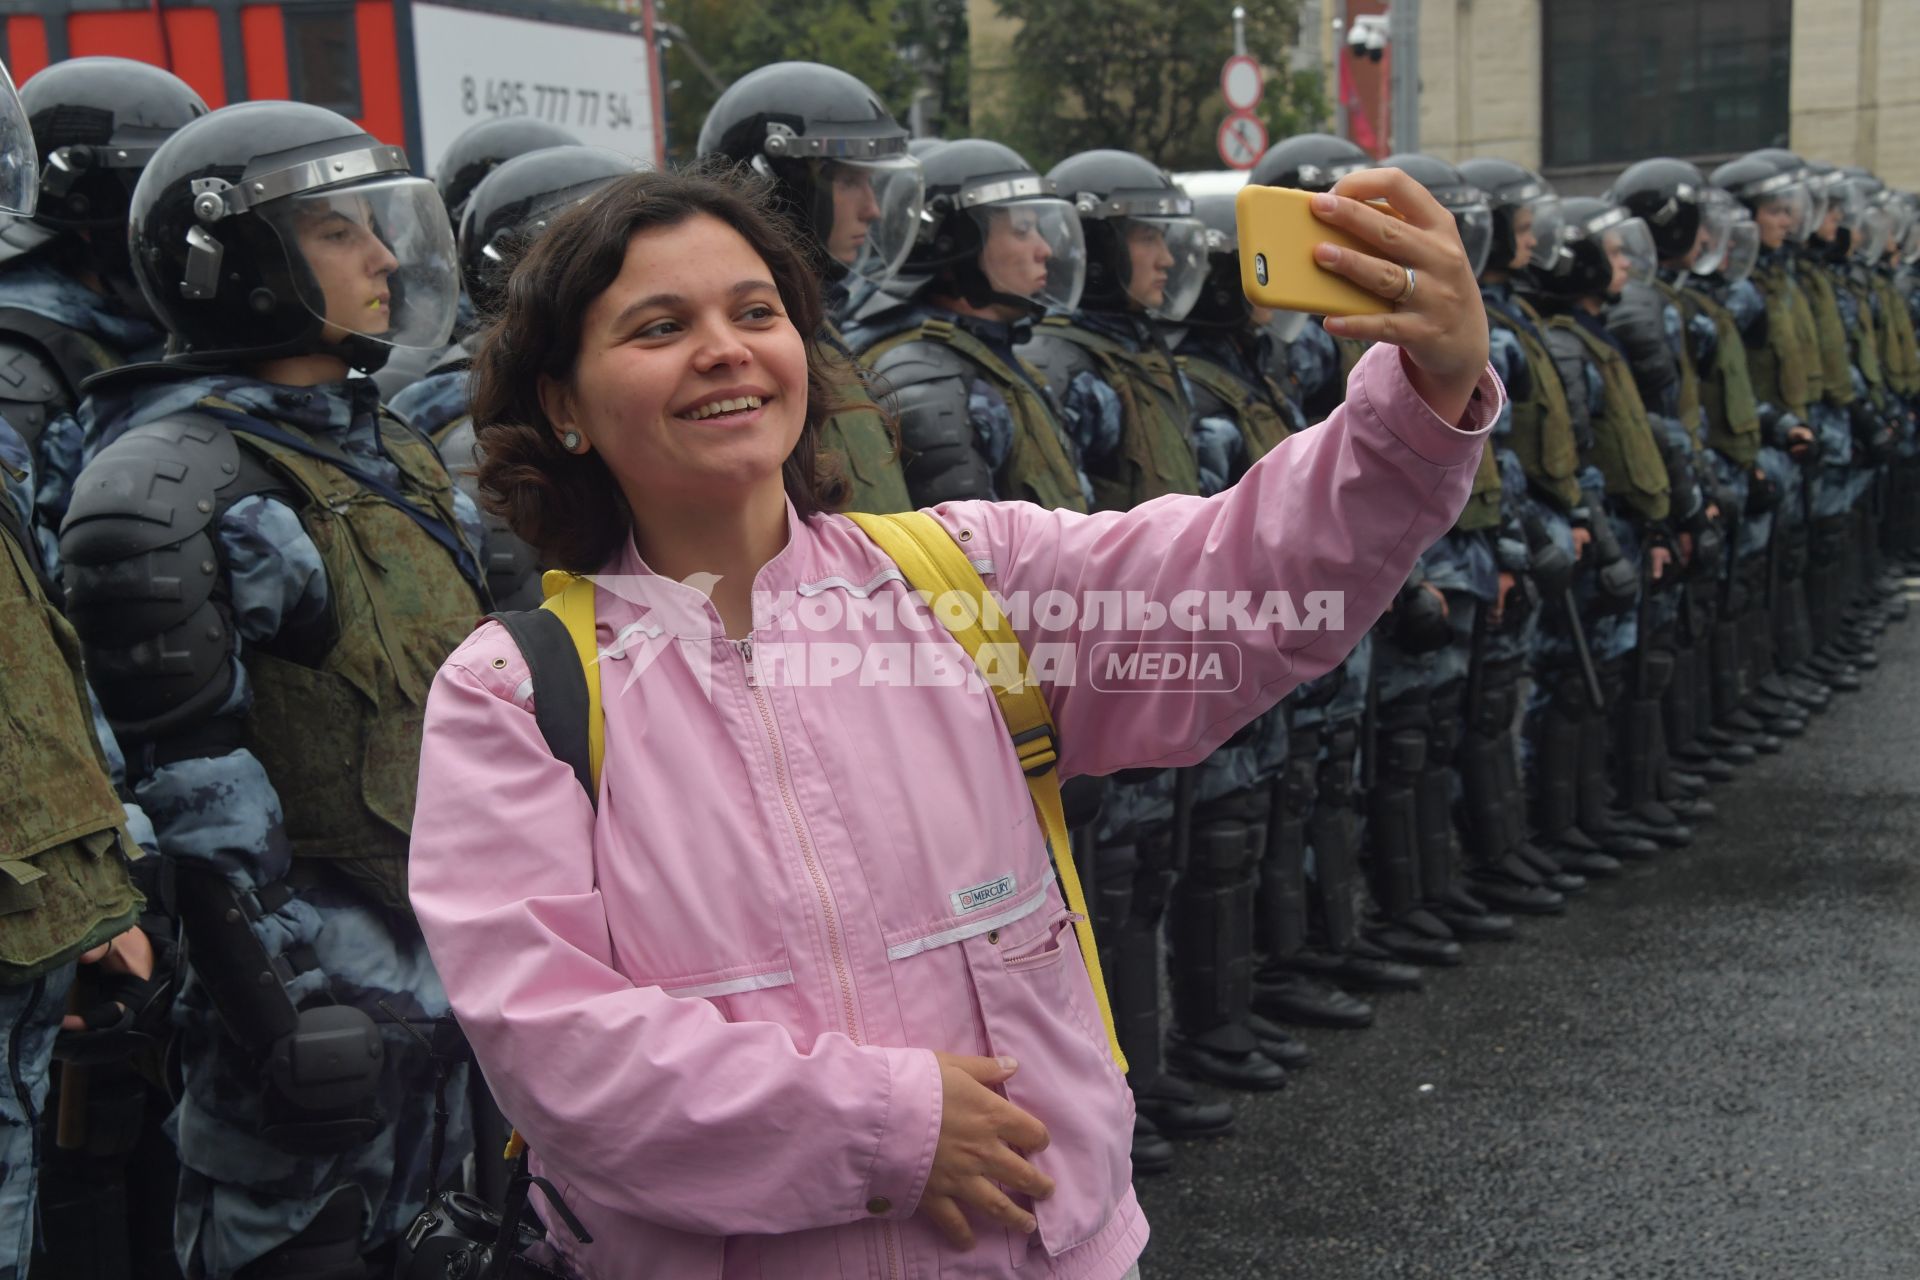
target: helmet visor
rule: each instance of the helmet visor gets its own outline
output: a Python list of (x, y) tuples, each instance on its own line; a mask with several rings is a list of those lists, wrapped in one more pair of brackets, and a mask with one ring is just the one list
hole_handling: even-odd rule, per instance
[[(1757, 201), (1755, 211), (1758, 218), (1776, 216), (1783, 212), (1789, 216), (1786, 236), (1790, 241), (1804, 243), (1818, 224), (1814, 192), (1804, 183), (1796, 182), (1790, 185), (1768, 192)], [(1824, 213), (1824, 201), (1820, 201), (1820, 213)]]
[(1486, 266), (1493, 240), (1493, 217), (1490, 205), (1483, 201), (1469, 204), (1452, 206), (1451, 210), (1474, 276), (1478, 277)]
[(878, 284), (895, 274), (912, 247), (921, 214), (925, 183), (918, 159), (904, 155), (873, 161), (827, 160), (817, 162), (820, 197), (820, 239), (827, 255), (852, 274)]
[(454, 237), (436, 187), (424, 179), (402, 177), (290, 196), (258, 206), (257, 213), (277, 233), (300, 282), (301, 301), (313, 315), (327, 323), (326, 340), (337, 343), (354, 334), (396, 347), (436, 349), (446, 344), (455, 321), (460, 285)]
[(1737, 205), (1730, 195), (1715, 189), (1700, 202), (1700, 216), (1690, 268), (1695, 275), (1708, 276), (1718, 271), (1725, 260), (1731, 231), (1737, 219)]
[(1893, 227), (1893, 219), (1885, 210), (1877, 206), (1865, 206), (1856, 223), (1851, 226), (1849, 255), (1855, 260), (1870, 265), (1878, 262), (1886, 250)]
[(27, 115), (6, 67), (0, 62), (0, 211), (31, 217), (36, 207), (39, 162)]
[(978, 257), (978, 267), (995, 293), (1026, 299), (1041, 308), (1070, 310), (1077, 306), (1085, 279), (1086, 251), (1080, 221), (1072, 206), (1059, 198), (1041, 197), (977, 205), (968, 211), (980, 228), (982, 248)]
[(1173, 324), (1184, 320), (1205, 286), (1209, 268), (1205, 225), (1196, 219), (1183, 217), (1131, 216), (1117, 219), (1123, 260), (1120, 264), (1123, 286), (1129, 298), (1149, 315)]
[(1600, 240), (1610, 260), (1614, 265), (1616, 281), (1624, 267), (1628, 283), (1651, 284), (1656, 277), (1658, 263), (1657, 252), (1651, 233), (1644, 221), (1638, 218), (1630, 218), (1603, 228)]
[(1272, 337), (1278, 351), (1284, 352), (1302, 334), (1309, 318), (1306, 312), (1276, 311), (1263, 327), (1264, 331)]
[(1914, 229), (1916, 217), (1914, 206), (1901, 193), (1893, 193), (1885, 198), (1882, 206), (1888, 214), (1891, 225), (1888, 233), (1889, 243), (1889, 254), (1896, 259), (1900, 256)]
[(1727, 250), (1718, 274), (1729, 284), (1737, 284), (1749, 278), (1756, 263), (1760, 249), (1759, 225), (1749, 220), (1735, 221), (1729, 231)]
[(1558, 195), (1547, 194), (1521, 203), (1513, 207), (1511, 214), (1515, 245), (1515, 260), (1506, 266), (1510, 271), (1528, 267), (1545, 268), (1555, 252), (1550, 232), (1559, 223), (1555, 211), (1558, 201)]

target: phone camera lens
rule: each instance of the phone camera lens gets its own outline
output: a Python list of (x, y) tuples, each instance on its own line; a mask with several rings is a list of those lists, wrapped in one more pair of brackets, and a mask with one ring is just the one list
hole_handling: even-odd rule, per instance
[(1255, 276), (1257, 283), (1265, 286), (1268, 282), (1268, 268), (1266, 259), (1264, 254), (1257, 253), (1254, 260)]

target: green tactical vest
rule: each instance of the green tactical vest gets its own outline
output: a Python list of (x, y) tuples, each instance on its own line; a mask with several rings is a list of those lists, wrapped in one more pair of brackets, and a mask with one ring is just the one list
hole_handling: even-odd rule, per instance
[(1752, 387), (1757, 398), (1804, 418), (1817, 391), (1818, 360), (1810, 310), (1782, 264), (1776, 263), (1754, 272), (1753, 280), (1762, 293), (1766, 308), (1766, 343), (1748, 347), (1746, 352)]
[(1889, 384), (1902, 396), (1920, 395), (1920, 344), (1917, 340), (1910, 313), (1892, 281), (1883, 275), (1875, 273), (1874, 288), (1881, 300), (1881, 335), (1883, 363)]
[(6, 731), (0, 734), (0, 940), (0, 987), (28, 982), (118, 935), (136, 922), (145, 903), (128, 875), (127, 863), (142, 853), (125, 830), (125, 813), (109, 782), (107, 764), (94, 735), (77, 636), (45, 594), (21, 539), (32, 535), (9, 520), (0, 530), (0, 716)]
[(1343, 392), (1347, 380), (1352, 371), (1367, 350), (1370, 343), (1350, 337), (1334, 337), (1333, 341), (1337, 350), (1339, 361), (1340, 378)]
[(1495, 449), (1489, 440), (1483, 443), (1471, 494), (1453, 528), (1462, 532), (1474, 532), (1498, 527), (1501, 521), (1501, 503), (1503, 488)]
[(1022, 361), (1016, 370), (1002, 356), (965, 329), (936, 317), (928, 317), (915, 327), (887, 337), (863, 354), (869, 364), (875, 363), (883, 353), (903, 344), (922, 339), (951, 347), (975, 365), (979, 373), (1000, 393), (1012, 416), (1014, 432), (1009, 458), (996, 482), (1004, 498), (1030, 501), (1047, 508), (1063, 508), (1084, 513), (1088, 508), (1072, 446), (1054, 411), (1038, 389), (1044, 380)]
[[(1702, 401), (1700, 380), (1683, 326), (1682, 339), (1677, 358), (1680, 382), (1677, 397), (1677, 413), (1696, 453), (1704, 446), (1699, 436)], [(1688, 297), (1677, 287), (1663, 280), (1656, 280), (1656, 287), (1679, 311), (1684, 320), (1691, 312)]]
[(1120, 343), (1072, 325), (1066, 316), (1053, 316), (1043, 320), (1038, 328), (1073, 343), (1089, 355), (1122, 404), (1124, 424), (1118, 475), (1091, 474), (1096, 510), (1126, 510), (1138, 504), (1170, 493), (1197, 494), (1199, 490), (1198, 466), (1190, 438), (1191, 410), (1178, 370), (1158, 347), (1135, 351)]
[(1760, 433), (1757, 404), (1747, 366), (1747, 353), (1732, 312), (1700, 292), (1685, 290), (1686, 303), (1713, 320), (1717, 334), (1716, 356), (1708, 375), (1701, 380), (1700, 393), (1707, 420), (1707, 445), (1744, 468), (1751, 467), (1759, 457)]
[[(242, 655), (255, 694), (245, 727), (245, 744), (259, 758), (278, 794), (295, 860), (330, 867), (387, 907), (408, 912), (406, 865), (427, 692), (437, 668), (474, 628), (484, 607), (443, 547), (395, 507), (324, 461), (270, 441), (236, 431), (235, 439), (293, 485), (301, 523), (322, 557), (328, 581), (334, 638), (331, 648), (308, 665), (252, 648)], [(458, 533), (451, 479), (432, 446), (384, 411), (379, 425), (385, 455), (401, 472), (399, 487), (418, 509)], [(314, 437), (277, 420), (278, 429), (309, 442)]]
[(1249, 465), (1263, 457), (1291, 434), (1286, 419), (1274, 403), (1285, 398), (1271, 382), (1264, 396), (1231, 371), (1215, 363), (1193, 356), (1182, 356), (1177, 358), (1181, 367), (1192, 380), (1220, 399), (1230, 410), (1240, 431)]
[(1872, 290), (1868, 281), (1850, 272), (1840, 277), (1840, 287), (1845, 288), (1854, 299), (1858, 316), (1858, 327), (1847, 336), (1853, 365), (1857, 366), (1869, 387), (1878, 388), (1886, 382), (1880, 357), (1880, 326), (1874, 316)]
[(1827, 403), (1841, 407), (1851, 404), (1854, 398), (1852, 386), (1847, 334), (1836, 300), (1832, 278), (1823, 266), (1807, 263), (1797, 277), (1809, 308), (1813, 324), (1820, 372), (1820, 394)]
[(1637, 518), (1649, 521), (1665, 519), (1670, 508), (1670, 481), (1630, 367), (1614, 347), (1586, 331), (1572, 316), (1560, 315), (1549, 320), (1548, 325), (1574, 333), (1600, 368), (1604, 386), (1605, 407), (1601, 418), (1593, 424), (1594, 444), (1592, 460), (1605, 477), (1607, 495), (1622, 500)]
[[(1527, 399), (1511, 402), (1512, 444), (1530, 481), (1567, 510), (1578, 507), (1583, 500), (1577, 476), (1579, 465), (1578, 448), (1566, 395), (1551, 355), (1537, 337), (1496, 310), (1488, 310), (1490, 322), (1515, 334), (1521, 345), (1529, 369), (1531, 386)], [(1514, 300), (1537, 330), (1545, 323), (1530, 305), (1518, 298)]]
[(823, 424), (819, 446), (821, 453), (839, 460), (850, 487), (843, 509), (880, 514), (908, 511), (913, 507), (895, 441), (886, 418), (850, 358), (838, 332), (828, 326), (828, 341), (819, 345), (833, 372), (829, 376), (839, 405)]

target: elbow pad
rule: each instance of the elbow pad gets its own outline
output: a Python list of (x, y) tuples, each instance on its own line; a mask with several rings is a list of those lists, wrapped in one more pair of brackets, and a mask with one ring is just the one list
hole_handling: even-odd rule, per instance
[(1393, 606), (1391, 635), (1396, 646), (1410, 655), (1439, 651), (1451, 644), (1453, 637), (1451, 625), (1441, 602), (1431, 592), (1416, 583), (1402, 588)]

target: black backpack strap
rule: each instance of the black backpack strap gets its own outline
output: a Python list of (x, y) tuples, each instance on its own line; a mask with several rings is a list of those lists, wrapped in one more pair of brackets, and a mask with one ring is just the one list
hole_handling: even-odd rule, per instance
[(588, 723), (589, 703), (586, 676), (578, 653), (562, 619), (550, 610), (538, 608), (529, 610), (497, 612), (488, 616), (502, 624), (517, 644), (529, 668), (536, 699), (534, 717), (553, 755), (572, 769), (592, 804), (597, 800), (591, 772)]

